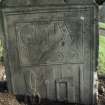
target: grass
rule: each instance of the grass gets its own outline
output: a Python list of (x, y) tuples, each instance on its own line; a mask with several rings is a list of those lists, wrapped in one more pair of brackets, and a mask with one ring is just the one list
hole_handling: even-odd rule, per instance
[[(105, 35), (99, 35), (99, 56), (98, 63), (99, 61), (98, 69), (98, 73), (101, 75), (105, 75)], [(105, 23), (99, 22), (99, 29), (101, 29), (105, 30)]]
[(99, 22), (99, 29), (105, 29), (105, 23)]
[(98, 73), (102, 75), (105, 75), (105, 36), (100, 35), (99, 38), (99, 57), (98, 61), (99, 61), (98, 69)]

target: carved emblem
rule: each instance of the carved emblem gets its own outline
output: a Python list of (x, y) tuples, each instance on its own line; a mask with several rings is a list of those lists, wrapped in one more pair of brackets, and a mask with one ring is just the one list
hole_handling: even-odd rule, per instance
[(77, 32), (74, 31), (80, 31), (80, 28), (75, 28), (73, 29), (70, 24), (66, 23), (64, 23), (64, 21), (55, 22), (57, 21), (50, 22), (44, 21), (38, 21), (40, 22), (26, 23), (20, 23), (16, 26), (18, 26), (18, 35), (19, 51), (21, 56), (24, 61), (22, 62), (31, 63), (38, 64), (42, 64), (50, 62), (67, 62), (71, 59), (77, 59), (80, 57), (81, 51), (80, 52), (81, 48), (80, 47), (82, 46), (81, 39), (81, 33)]

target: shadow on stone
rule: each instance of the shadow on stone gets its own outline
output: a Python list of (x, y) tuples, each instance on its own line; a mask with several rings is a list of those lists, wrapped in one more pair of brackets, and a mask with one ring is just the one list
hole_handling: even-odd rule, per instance
[(82, 105), (84, 104), (74, 103), (69, 103), (65, 101), (65, 102), (54, 101), (46, 99), (40, 99), (42, 100), (38, 99), (37, 95), (36, 97), (32, 96), (27, 96), (19, 95), (15, 97), (17, 98), (17, 99), (20, 103), (24, 103), (28, 105)]
[(0, 92), (7, 92), (8, 91), (7, 82), (8, 81), (0, 81)]

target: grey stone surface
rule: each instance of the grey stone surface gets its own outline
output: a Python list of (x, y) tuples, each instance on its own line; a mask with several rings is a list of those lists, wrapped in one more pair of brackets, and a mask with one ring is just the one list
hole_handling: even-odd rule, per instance
[(7, 6), (19, 6), (32, 5), (41, 5), (46, 4), (44, 5), (48, 4), (52, 4), (50, 5), (55, 4), (69, 4), (67, 3), (72, 4), (90, 4), (95, 2), (95, 0), (2, 0), (4, 5)]
[[(94, 79), (94, 72), (96, 72), (96, 65), (98, 48), (98, 44), (97, 26), (97, 9), (95, 5), (74, 5), (54, 5), (53, 2), (50, 0), (49, 1), (45, 0), (44, 4), (51, 2), (53, 5), (37, 6), (32, 7), (6, 8), (2, 9), (3, 16), (4, 22), (4, 28), (6, 47), (6, 57), (9, 59), (6, 59), (6, 67), (9, 91), (16, 94), (34, 95), (38, 95), (42, 98), (47, 98), (51, 100), (66, 101), (73, 103), (79, 103), (89, 105), (89, 104), (93, 105), (95, 102), (95, 92), (93, 89), (95, 88), (95, 84), (93, 84)], [(71, 0), (70, 4), (76, 3), (76, 0)], [(83, 0), (79, 1), (83, 3)], [(13, 2), (11, 0), (10, 4)]]
[(105, 36), (105, 30), (101, 29), (99, 31), (99, 35)]
[(102, 22), (105, 22), (105, 2), (104, 4), (100, 6), (99, 16), (99, 20)]
[(2, 22), (2, 18), (1, 9), (0, 11), (0, 39), (3, 40), (3, 36), (4, 37), (3, 35), (3, 31)]

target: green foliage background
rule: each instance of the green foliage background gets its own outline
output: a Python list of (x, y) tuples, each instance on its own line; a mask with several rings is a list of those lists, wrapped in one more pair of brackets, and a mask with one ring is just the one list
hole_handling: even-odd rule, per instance
[[(105, 75), (105, 35), (99, 35), (99, 56), (98, 63), (99, 61), (98, 69), (98, 73), (101, 75)], [(99, 29), (101, 29), (105, 30), (105, 23), (99, 23)]]

